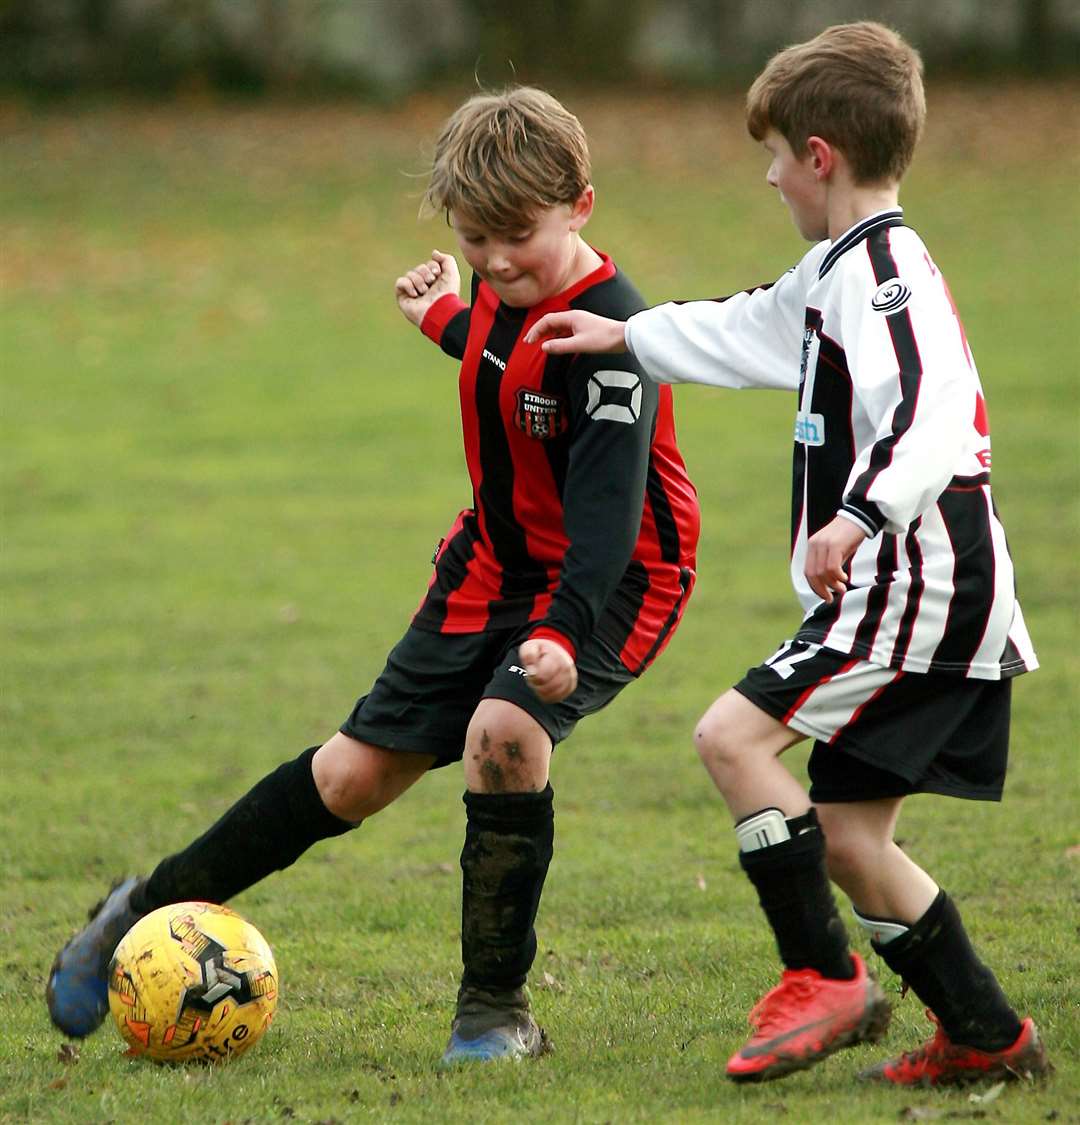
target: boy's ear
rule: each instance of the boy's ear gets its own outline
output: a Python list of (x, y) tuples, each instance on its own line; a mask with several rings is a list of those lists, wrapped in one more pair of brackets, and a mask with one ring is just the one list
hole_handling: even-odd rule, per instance
[(583, 228), (591, 216), (595, 203), (595, 193), (593, 185), (588, 184), (572, 206), (570, 221), (570, 230), (576, 232)]
[(813, 135), (806, 140), (806, 148), (811, 160), (811, 167), (815, 177), (820, 180), (828, 179), (834, 170), (836, 163), (837, 152), (831, 144), (819, 136)]

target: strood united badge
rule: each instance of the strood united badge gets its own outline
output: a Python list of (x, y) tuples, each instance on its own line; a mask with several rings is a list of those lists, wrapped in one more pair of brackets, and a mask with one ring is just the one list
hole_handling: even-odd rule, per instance
[(523, 388), (517, 392), (517, 407), (515, 413), (515, 423), (527, 436), (541, 440), (550, 440), (557, 437), (566, 431), (568, 423), (564, 400), (558, 396), (534, 390)]

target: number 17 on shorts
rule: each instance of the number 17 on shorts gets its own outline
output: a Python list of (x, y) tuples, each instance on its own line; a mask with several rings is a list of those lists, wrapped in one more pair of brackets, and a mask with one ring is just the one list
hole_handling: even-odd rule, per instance
[(738, 691), (780, 722), (810, 737), (829, 743), (846, 727), (854, 723), (864, 708), (904, 675), (901, 671), (878, 666), (852, 656), (835, 652), (813, 643), (789, 639), (765, 662), (749, 671), (735, 687)]

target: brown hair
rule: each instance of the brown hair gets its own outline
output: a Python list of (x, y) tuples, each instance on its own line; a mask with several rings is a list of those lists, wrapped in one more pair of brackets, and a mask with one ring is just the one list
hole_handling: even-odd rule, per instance
[(578, 119), (549, 94), (537, 88), (521, 86), (473, 96), (450, 116), (436, 141), (430, 179), (421, 207), (422, 213), (459, 211), (493, 231), (510, 232), (527, 225), (538, 211), (555, 204), (573, 204), (590, 183), (590, 161), (585, 135)]
[(805, 155), (807, 138), (815, 134), (840, 149), (848, 160), (857, 183), (899, 181), (908, 167), (924, 123), (926, 111), (920, 55), (898, 33), (876, 22), (862, 21), (830, 27), (810, 41), (789, 47), (774, 55), (751, 86), (747, 96), (747, 127), (752, 137), (760, 142), (771, 127), (785, 138), (797, 156)]

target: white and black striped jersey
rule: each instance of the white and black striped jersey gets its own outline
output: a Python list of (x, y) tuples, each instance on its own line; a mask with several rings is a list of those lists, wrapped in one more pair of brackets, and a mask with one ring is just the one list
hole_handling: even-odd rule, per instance
[[(905, 226), (899, 208), (866, 217), (833, 242), (819, 243), (776, 283), (718, 300), (666, 304), (631, 316), (625, 333), (628, 345), (647, 373), (661, 383), (690, 382), (729, 387), (762, 387), (798, 390), (794, 453), (791, 576), (806, 615), (797, 637), (882, 665), (914, 672), (940, 672), (981, 679), (1009, 678), (1038, 666), (1015, 593), (1013, 567), (990, 491), (990, 438), (979, 377), (948, 287), (917, 234)], [(850, 588), (830, 605), (813, 593), (803, 573), (807, 539), (840, 513), (868, 533), (849, 564)]]

